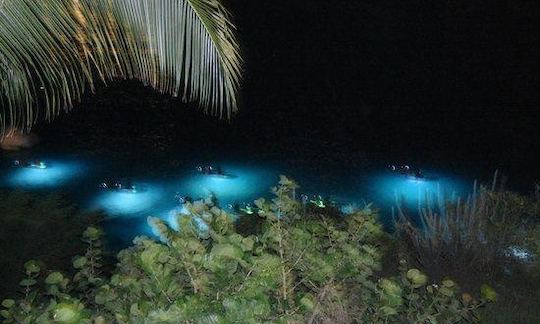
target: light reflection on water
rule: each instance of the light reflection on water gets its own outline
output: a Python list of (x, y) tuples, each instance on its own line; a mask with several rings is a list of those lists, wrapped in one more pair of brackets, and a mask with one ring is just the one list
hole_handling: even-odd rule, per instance
[(108, 233), (113, 236), (119, 236), (122, 245), (128, 244), (131, 239), (138, 235), (158, 236), (156, 231), (147, 222), (147, 216), (158, 217), (177, 230), (176, 214), (188, 212), (174, 200), (177, 194), (195, 199), (203, 198), (213, 195), (217, 198), (221, 207), (225, 209), (227, 205), (231, 204), (251, 201), (261, 196), (267, 196), (270, 191), (270, 187), (278, 181), (278, 174), (273, 168), (252, 167), (236, 164), (232, 165), (222, 164), (227, 173), (233, 176), (224, 178), (210, 175), (203, 175), (191, 170), (177, 173), (171, 172), (171, 176), (160, 181), (146, 182), (133, 181), (137, 188), (143, 188), (142, 192), (135, 193), (108, 191), (98, 193), (92, 200), (91, 208), (104, 210), (107, 214), (113, 217), (106, 223), (109, 228)]
[[(114, 247), (125, 247), (137, 235), (156, 235), (146, 221), (148, 216), (159, 217), (174, 228), (177, 226), (176, 215), (183, 210), (174, 199), (177, 194), (197, 199), (214, 195), (223, 209), (230, 204), (248, 202), (262, 196), (270, 197), (270, 188), (278, 182), (279, 168), (274, 166), (256, 165), (248, 165), (240, 163), (222, 163), (222, 168), (233, 177), (225, 178), (215, 176), (201, 175), (193, 170), (166, 170), (167, 176), (155, 177), (151, 174), (141, 177), (135, 174), (133, 183), (140, 189), (137, 193), (99, 190), (98, 185), (108, 173), (87, 172), (89, 163), (68, 159), (52, 159), (47, 161), (50, 166), (46, 169), (12, 168), (6, 170), (5, 185), (13, 188), (29, 190), (51, 189), (69, 189), (75, 201), (88, 210), (102, 210), (109, 216), (103, 225)], [(374, 202), (375, 207), (380, 208), (383, 215), (383, 221), (388, 224), (391, 205), (395, 206), (397, 199), (405, 206), (413, 210), (429, 201), (435, 203), (439, 197), (465, 196), (470, 190), (472, 185), (458, 176), (433, 171), (424, 173), (434, 178), (430, 180), (413, 179), (379, 169), (377, 170), (364, 170), (357, 174), (344, 172), (337, 177), (337, 183), (329, 183), (321, 180), (317, 175), (301, 172), (291, 175), (302, 186), (298, 192), (335, 198), (345, 211), (350, 212), (354, 206), (360, 207), (369, 202)], [(76, 186), (72, 187), (75, 179)]]
[(371, 192), (378, 203), (384, 205), (390, 205), (394, 204), (398, 201), (405, 205), (406, 207), (421, 206), (437, 204), (438, 200), (442, 198), (451, 199), (459, 195), (466, 195), (468, 191), (472, 188), (472, 184), (470, 185), (464, 180), (452, 175), (445, 174), (438, 172), (432, 171), (428, 173), (432, 178), (421, 179), (417, 179), (389, 172), (383, 172), (376, 174), (371, 177), (372, 188)]
[(52, 188), (59, 187), (66, 184), (83, 175), (86, 170), (85, 164), (79, 161), (46, 160), (47, 166), (48, 167), (44, 168), (14, 167), (8, 170), (6, 180), (7, 185), (19, 189), (29, 189)]
[(278, 173), (270, 168), (245, 166), (239, 165), (225, 165), (225, 170), (233, 177), (227, 178), (216, 176), (191, 173), (181, 177), (171, 183), (177, 192), (191, 197), (196, 199), (213, 195), (217, 198), (222, 206), (236, 202), (252, 201), (261, 195), (266, 196), (270, 191), (270, 187), (276, 184), (278, 177)]
[(158, 184), (142, 183), (135, 183), (139, 190), (136, 192), (111, 190), (105, 190), (98, 193), (97, 196), (90, 206), (91, 209), (100, 209), (104, 211), (109, 215), (115, 216), (132, 217), (137, 216), (142, 213), (151, 213), (157, 208), (163, 208), (159, 206), (159, 202), (164, 200), (165, 192), (164, 188)]

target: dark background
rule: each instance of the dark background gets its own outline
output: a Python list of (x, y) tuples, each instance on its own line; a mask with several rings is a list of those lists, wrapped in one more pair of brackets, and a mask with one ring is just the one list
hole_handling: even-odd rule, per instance
[(307, 160), (325, 167), (361, 166), (360, 161), (374, 159), (382, 162), (411, 162), (420, 165), (436, 165), (467, 170), (485, 177), (497, 168), (518, 182), (532, 182), (540, 178), (538, 122), (540, 103), (540, 36), (540, 1), (457, 0), (453, 1), (411, 1), (227, 0), (226, 4), (234, 16), (245, 59), (245, 70), (240, 111), (230, 123), (210, 118), (176, 99), (161, 96), (135, 82), (121, 82), (99, 90), (96, 96), (88, 95), (72, 114), (63, 116), (50, 126), (42, 125), (39, 130), (46, 139), (61, 138), (61, 142), (96, 147), (118, 153), (130, 151), (126, 145), (132, 144), (141, 152), (157, 148), (165, 153), (180, 146), (186, 150), (237, 152), (290, 161)]

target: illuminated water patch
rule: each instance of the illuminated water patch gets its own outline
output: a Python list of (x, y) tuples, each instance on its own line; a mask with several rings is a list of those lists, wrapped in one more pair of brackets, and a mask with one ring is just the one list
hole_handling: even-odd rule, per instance
[(116, 216), (141, 216), (144, 212), (144, 216), (148, 216), (155, 212), (155, 210), (160, 208), (160, 203), (166, 202), (168, 197), (162, 187), (158, 185), (136, 183), (137, 188), (141, 188), (137, 192), (108, 190), (101, 191), (91, 205), (90, 208), (102, 210), (109, 215)]
[(399, 202), (402, 206), (410, 208), (424, 207), (428, 205), (433, 206), (438, 205), (448, 199), (452, 200), (459, 196), (465, 196), (470, 188), (465, 180), (460, 178), (434, 172), (425, 172), (429, 176), (424, 179), (420, 179), (389, 172), (381, 172), (370, 179), (371, 194), (373, 195), (372, 199), (380, 205), (387, 206), (394, 206)]
[(31, 189), (48, 188), (62, 186), (84, 173), (85, 169), (85, 165), (80, 162), (51, 160), (53, 161), (46, 160), (47, 166), (46, 168), (40, 168), (20, 167), (14, 168), (8, 173), (7, 180), (7, 185), (24, 189)]
[[(180, 171), (173, 177), (145, 183), (134, 183), (137, 188), (144, 188), (141, 192), (136, 193), (112, 191), (100, 191), (90, 203), (89, 210), (102, 210), (109, 216), (106, 222), (107, 232), (111, 237), (112, 245), (118, 247), (127, 246), (136, 235), (160, 236), (147, 221), (148, 216), (158, 217), (163, 220), (174, 229), (178, 231), (177, 215), (188, 212), (174, 199), (176, 195), (188, 196), (194, 199), (205, 198), (212, 194), (218, 199), (220, 207), (226, 209), (228, 204), (249, 202), (260, 197), (269, 195), (271, 186), (275, 185), (278, 180), (278, 173), (269, 169), (253, 167), (222, 165), (226, 173), (232, 177), (224, 177), (199, 174), (195, 171)], [(195, 219), (197, 227), (201, 230), (205, 230), (206, 224), (201, 220)]]
[(184, 195), (187, 195), (195, 199), (206, 197), (213, 195), (217, 198), (222, 209), (228, 204), (244, 202), (248, 202), (262, 196), (267, 196), (271, 187), (277, 183), (278, 179), (278, 173), (269, 169), (253, 167), (225, 165), (224, 170), (232, 177), (224, 177), (211, 175), (193, 174), (188, 175), (177, 180), (174, 189)]

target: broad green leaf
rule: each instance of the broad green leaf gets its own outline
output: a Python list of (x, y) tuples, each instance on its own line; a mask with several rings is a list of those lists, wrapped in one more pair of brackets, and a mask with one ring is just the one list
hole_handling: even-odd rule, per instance
[(40, 271), (40, 268), (36, 261), (32, 260), (28, 261), (24, 264), (25, 270), (26, 268), (27, 273), (36, 273)]
[(56, 307), (53, 313), (53, 318), (55, 322), (70, 324), (74, 324), (79, 322), (82, 317), (81, 311), (79, 310), (77, 306), (71, 304), (63, 303), (59, 303)]
[(82, 256), (78, 256), (80, 257), (76, 257), (73, 262), (73, 267), (76, 269), (80, 269), (85, 266), (87, 262), (87, 258)]
[(426, 275), (422, 273), (417, 269), (411, 269), (409, 270), (408, 270), (406, 275), (415, 288), (418, 288), (425, 285), (426, 284), (428, 279)]
[(84, 237), (91, 240), (97, 240), (101, 237), (102, 233), (101, 230), (98, 229), (94, 227), (89, 227), (84, 231), (83, 236)]
[(64, 276), (59, 272), (53, 272), (46, 277), (45, 282), (46, 284), (53, 285), (57, 285), (61, 284), (64, 279)]
[(6, 308), (11, 308), (15, 303), (16, 302), (12, 299), (7, 299), (3, 300), (1, 305)]
[(485, 284), (481, 286), (481, 296), (485, 299), (492, 302), (497, 300), (498, 299), (498, 295), (497, 292), (490, 286)]
[(36, 284), (36, 280), (32, 279), (25, 279), (21, 280), (19, 284), (22, 286), (31, 286)]

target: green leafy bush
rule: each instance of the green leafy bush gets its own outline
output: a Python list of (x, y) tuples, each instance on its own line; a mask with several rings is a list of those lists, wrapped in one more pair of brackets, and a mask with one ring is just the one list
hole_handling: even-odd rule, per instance
[[(427, 207), (421, 211), (421, 227), (413, 226), (409, 217), (402, 211), (397, 227), (395, 244), (400, 251), (398, 257), (408, 259), (413, 265), (422, 269), (436, 280), (449, 276), (456, 278), (469, 291), (480, 290), (482, 297), (495, 302), (481, 313), (487, 323), (539, 323), (540, 311), (536, 306), (540, 301), (540, 290), (532, 288), (540, 286), (540, 197), (537, 186), (535, 192), (529, 196), (509, 191), (497, 186), (495, 180), (491, 187), (482, 187), (465, 201), (441, 204), (436, 208)], [(486, 282), (495, 283), (496, 291), (485, 285)]]
[[(534, 229), (540, 221), (540, 200), (502, 189), (497, 189), (495, 183), (491, 188), (481, 187), (465, 201), (445, 202), (436, 207), (428, 206), (420, 210), (421, 225), (416, 227), (402, 209), (396, 227), (397, 238), (404, 243), (406, 253), (431, 275), (438, 278), (449, 275), (461, 278), (470, 278), (472, 282), (482, 282), (482, 279), (490, 279), (508, 270), (511, 265), (516, 263), (516, 250), (525, 250), (532, 252), (535, 248)], [(473, 274), (483, 275), (481, 278)]]
[[(6, 323), (18, 322), (107, 323), (286, 323), (350, 323), (457, 322), (477, 319), (476, 311), (487, 299), (460, 298), (458, 286), (452, 280), (445, 280), (439, 285), (430, 285), (427, 276), (417, 269), (407, 269), (405, 262), (400, 265), (401, 273), (393, 278), (378, 278), (376, 274), (381, 267), (381, 243), (385, 234), (372, 209), (364, 209), (339, 219), (304, 214), (295, 194), (296, 183), (282, 176), (279, 186), (273, 188), (274, 198), (255, 200), (258, 215), (262, 220), (262, 231), (256, 235), (242, 235), (237, 233), (231, 217), (210, 199), (187, 204), (188, 214), (177, 216), (179, 230), (175, 231), (158, 219), (150, 217), (149, 221), (161, 235), (161, 241), (143, 237), (135, 238), (133, 246), (119, 252), (117, 265), (111, 277), (104, 276), (101, 270), (101, 231), (90, 227), (83, 235), (88, 247), (85, 256), (74, 257), (73, 264), (77, 271), (71, 279), (59, 272), (43, 272), (31, 262), (27, 268), (28, 281), (23, 284), (23, 298), (4, 300), (2, 314)], [(33, 284), (44, 277), (44, 290)], [(491, 297), (489, 288), (485, 296)]]

